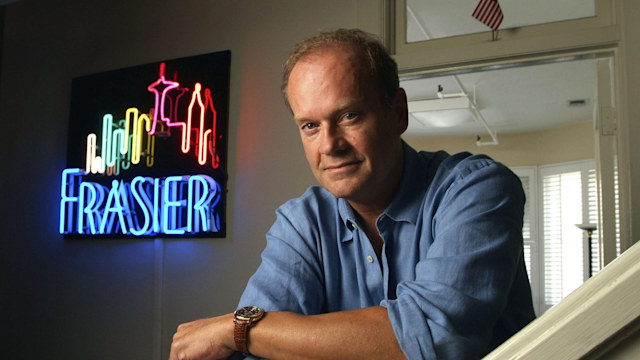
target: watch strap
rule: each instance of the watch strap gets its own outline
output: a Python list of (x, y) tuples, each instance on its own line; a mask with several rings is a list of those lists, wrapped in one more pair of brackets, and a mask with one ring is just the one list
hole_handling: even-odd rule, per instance
[(238, 309), (234, 314), (234, 340), (237, 350), (246, 355), (250, 355), (248, 348), (248, 336), (249, 328), (262, 319), (265, 314), (264, 310), (256, 306), (246, 306)]
[(238, 350), (247, 356), (249, 354), (247, 346), (247, 342), (248, 328), (251, 322), (244, 320), (236, 320), (235, 324), (234, 333), (234, 338), (235, 344)]

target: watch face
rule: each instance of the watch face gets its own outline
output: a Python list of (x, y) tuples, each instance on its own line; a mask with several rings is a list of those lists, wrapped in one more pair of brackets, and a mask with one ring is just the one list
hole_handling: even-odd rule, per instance
[(260, 319), (264, 314), (264, 310), (256, 306), (246, 306), (248, 307), (243, 307), (237, 310), (235, 313), (236, 318), (239, 318), (243, 320), (255, 320), (253, 321)]

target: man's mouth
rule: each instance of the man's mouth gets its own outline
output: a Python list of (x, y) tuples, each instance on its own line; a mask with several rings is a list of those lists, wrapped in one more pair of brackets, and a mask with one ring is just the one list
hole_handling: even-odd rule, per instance
[(334, 172), (349, 171), (359, 164), (361, 162), (354, 160), (352, 161), (345, 161), (338, 163), (324, 166), (323, 168), (325, 171)]

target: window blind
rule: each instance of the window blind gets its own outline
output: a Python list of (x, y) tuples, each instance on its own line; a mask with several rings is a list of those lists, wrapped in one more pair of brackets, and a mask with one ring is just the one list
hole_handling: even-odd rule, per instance
[(582, 222), (582, 177), (579, 171), (545, 175), (542, 178), (543, 186), (543, 219), (544, 273), (545, 305), (550, 306), (556, 304), (563, 298), (582, 284), (584, 279), (583, 266), (583, 247), (581, 230), (574, 225)]

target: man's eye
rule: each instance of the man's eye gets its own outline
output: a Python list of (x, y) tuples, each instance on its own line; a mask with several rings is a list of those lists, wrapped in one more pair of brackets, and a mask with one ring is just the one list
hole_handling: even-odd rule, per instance
[(357, 116), (357, 114), (355, 113), (346, 113), (344, 116), (344, 118), (348, 120), (352, 120), (356, 118)]
[(317, 128), (317, 124), (311, 123), (304, 123), (301, 128), (306, 131), (312, 130), (316, 128)]

